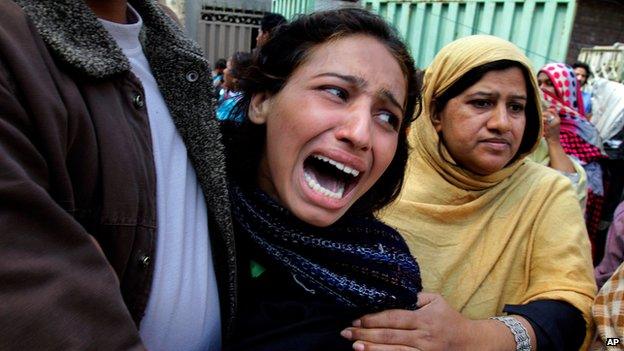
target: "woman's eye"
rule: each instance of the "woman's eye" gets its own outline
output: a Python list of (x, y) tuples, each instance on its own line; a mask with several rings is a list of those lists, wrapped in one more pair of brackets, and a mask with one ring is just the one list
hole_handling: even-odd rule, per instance
[(324, 87), (323, 90), (331, 94), (336, 96), (342, 100), (346, 101), (348, 97), (348, 93), (343, 89), (336, 87)]
[(400, 122), (398, 117), (394, 114), (387, 111), (381, 111), (377, 116), (378, 119), (385, 124), (389, 126), (394, 130), (398, 130), (400, 125)]
[(510, 107), (511, 111), (516, 112), (523, 112), (525, 110), (525, 106), (522, 104), (511, 104)]
[(478, 108), (484, 108), (489, 107), (493, 104), (488, 100), (475, 100), (471, 102), (472, 105)]

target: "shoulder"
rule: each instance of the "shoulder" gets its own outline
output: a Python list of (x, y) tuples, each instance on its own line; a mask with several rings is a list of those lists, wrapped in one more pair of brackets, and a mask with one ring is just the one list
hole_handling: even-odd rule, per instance
[(535, 214), (536, 216), (535, 220), (537, 224), (542, 220), (548, 222), (566, 221), (578, 224), (583, 222), (583, 218), (580, 203), (573, 185), (569, 179), (554, 169), (539, 164), (527, 159), (514, 176), (513, 185), (523, 188), (522, 195), (531, 204), (530, 206), (536, 210)]
[(0, 18), (3, 21), (0, 21), (0, 26), (5, 27), (9, 27), (9, 24), (13, 24), (21, 22), (25, 20), (25, 16), (20, 6), (13, 2), (14, 1), (8, 1), (4, 1), (0, 2)]
[(166, 5), (159, 2), (158, 4), (165, 14), (171, 18), (173, 20), (179, 25), (181, 25), (181, 23), (177, 15), (171, 8)]
[(525, 159), (524, 163), (520, 166), (514, 175), (518, 180), (529, 184), (533, 187), (540, 189), (547, 188), (551, 189), (554, 188), (562, 189), (569, 188), (572, 190), (572, 184), (569, 179), (557, 171), (530, 159)]
[(29, 85), (40, 84), (47, 81), (38, 75), (38, 79), (33, 79), (31, 73), (36, 71), (40, 73), (48, 70), (46, 61), (51, 59), (51, 53), (49, 49), (44, 43), (36, 28), (21, 7), (12, 1), (0, 1), (0, 86), (14, 93), (18, 88), (20, 80)]
[(0, 29), (0, 39), (2, 42), (0, 45), (5, 46), (8, 42), (12, 45), (21, 44), (26, 36), (32, 36), (36, 31), (32, 30), (28, 18), (21, 7), (12, 1), (0, 1)]
[(519, 170), (523, 174), (516, 180), (520, 183), (525, 183), (528, 188), (525, 195), (528, 202), (527, 209), (532, 208), (534, 213), (533, 224), (533, 229), (540, 236), (547, 236), (549, 241), (555, 241), (560, 239), (573, 237), (577, 240), (587, 236), (581, 207), (571, 181), (557, 171), (529, 160)]

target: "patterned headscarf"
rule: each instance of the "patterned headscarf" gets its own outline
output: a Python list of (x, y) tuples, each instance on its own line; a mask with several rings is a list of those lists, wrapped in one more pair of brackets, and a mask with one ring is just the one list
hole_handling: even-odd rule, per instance
[(584, 110), (581, 91), (573, 70), (570, 66), (562, 63), (551, 63), (544, 66), (540, 71), (546, 74), (550, 79), (553, 84), (556, 95), (554, 96), (549, 92), (545, 92), (547, 100), (552, 103), (559, 103), (571, 109), (570, 113), (578, 114), (584, 118)]
[(551, 63), (544, 66), (540, 71), (549, 77), (555, 90), (555, 95), (547, 91), (543, 91), (543, 98), (556, 108), (561, 120), (560, 129), (561, 129), (560, 138), (562, 146), (567, 154), (575, 156), (584, 164), (606, 157), (601, 147), (602, 142), (598, 132), (594, 125), (585, 118), (581, 91), (573, 70), (570, 66), (562, 63)]

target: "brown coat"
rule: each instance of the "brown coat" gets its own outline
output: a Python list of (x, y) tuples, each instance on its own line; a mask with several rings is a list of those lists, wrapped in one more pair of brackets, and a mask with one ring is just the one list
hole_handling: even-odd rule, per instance
[[(156, 236), (156, 182), (149, 123), (140, 82), (130, 71), (129, 62), (83, 2), (74, 0), (2, 0), (0, 4), (0, 350), (32, 350), (37, 349), (80, 350), (92, 349), (113, 350), (142, 348), (137, 328), (144, 313), (150, 289)], [(143, 18), (145, 26), (141, 37), (146, 54), (177, 127), (185, 141), (208, 205), (210, 230), (222, 308), (224, 330), (228, 330), (235, 307), (235, 268), (233, 240), (221, 137), (213, 114), (212, 87), (209, 67), (196, 44), (184, 39), (176, 25), (151, 1), (131, 2)]]

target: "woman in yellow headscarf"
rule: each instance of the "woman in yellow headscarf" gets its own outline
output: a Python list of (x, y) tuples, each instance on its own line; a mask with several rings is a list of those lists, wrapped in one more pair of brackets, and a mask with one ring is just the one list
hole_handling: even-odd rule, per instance
[(512, 44), (496, 37), (479, 35), (459, 39), (443, 48), (426, 71), (424, 80), (423, 115), (412, 125), (410, 139), (413, 146), (406, 182), (399, 200), (382, 215), (383, 220), (401, 232), (421, 267), (424, 290), (419, 296), (419, 309), (415, 311), (394, 310), (366, 316), (354, 322), (354, 327), (343, 331), (343, 336), (355, 341), (354, 350), (436, 350), (441, 349), (498, 350), (579, 349), (589, 327), (590, 309), (596, 290), (593, 278), (589, 243), (579, 203), (568, 179), (555, 171), (525, 158), (539, 143), (542, 124), (537, 84), (527, 58)]

